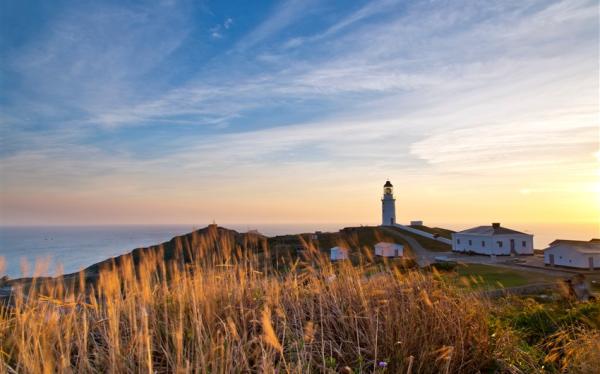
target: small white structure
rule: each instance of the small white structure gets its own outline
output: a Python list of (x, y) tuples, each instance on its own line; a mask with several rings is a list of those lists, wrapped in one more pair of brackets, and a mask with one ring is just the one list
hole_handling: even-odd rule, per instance
[(569, 240), (561, 240), (559, 239), (552, 242), (549, 247), (544, 250), (544, 264), (551, 266), (561, 266), (593, 270), (600, 267), (600, 239), (593, 239), (589, 241)]
[(382, 205), (382, 226), (391, 226), (396, 223), (395, 204), (395, 199), (393, 195), (393, 186), (389, 180), (384, 184), (383, 192)]
[(388, 257), (403, 257), (403, 246), (395, 243), (380, 242), (375, 245), (375, 255), (379, 256)]
[(458, 232), (452, 234), (452, 247), (453, 251), (462, 252), (471, 252), (479, 254), (492, 255), (529, 255), (534, 253), (533, 242), (533, 235), (502, 227), (499, 223), (494, 223), (490, 226), (481, 226)]
[(348, 255), (349, 251), (347, 248), (337, 246), (330, 249), (330, 257), (331, 261), (335, 261), (348, 259)]

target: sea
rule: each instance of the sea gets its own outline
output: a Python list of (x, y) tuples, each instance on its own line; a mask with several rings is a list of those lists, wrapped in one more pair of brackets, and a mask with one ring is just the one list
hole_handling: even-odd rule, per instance
[[(165, 242), (175, 236), (187, 233), (207, 225), (131, 225), (109, 226), (41, 226), (14, 227), (0, 226), (0, 277), (6, 275), (12, 278), (28, 276), (52, 276), (75, 272), (102, 260), (123, 254), (135, 249)], [(582, 224), (542, 224), (512, 225), (508, 227), (521, 231), (534, 234), (534, 248), (544, 248), (555, 238), (587, 240), (593, 237), (600, 237), (600, 225), (596, 223), (584, 223)], [(265, 235), (270, 236), (321, 231), (325, 232), (336, 231), (344, 227), (361, 225), (354, 223), (336, 223), (328, 224), (316, 223), (314, 224), (260, 224), (256, 225), (234, 224), (223, 226), (241, 232), (256, 230)], [(427, 225), (459, 230), (470, 228), (478, 224), (434, 224), (426, 223)]]

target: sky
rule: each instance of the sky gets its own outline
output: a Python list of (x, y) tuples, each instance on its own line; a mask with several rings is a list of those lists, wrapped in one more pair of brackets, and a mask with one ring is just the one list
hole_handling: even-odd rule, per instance
[(380, 223), (382, 186), (388, 178), (395, 186), (397, 222), (419, 219), (430, 222), (477, 223), (597, 223), (600, 217), (599, 88), (599, 11), (597, 1), (314, 1), (62, 1), (4, 0), (0, 8), (0, 225), (222, 223), (255, 223), (342, 222), (369, 224)]

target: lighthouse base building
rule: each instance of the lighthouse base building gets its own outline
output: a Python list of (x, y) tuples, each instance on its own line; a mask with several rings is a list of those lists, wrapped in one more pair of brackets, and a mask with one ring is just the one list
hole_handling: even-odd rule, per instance
[(494, 223), (490, 226), (480, 226), (452, 234), (452, 251), (473, 253), (489, 255), (532, 255), (534, 251), (533, 244), (533, 235), (502, 227), (499, 223)]

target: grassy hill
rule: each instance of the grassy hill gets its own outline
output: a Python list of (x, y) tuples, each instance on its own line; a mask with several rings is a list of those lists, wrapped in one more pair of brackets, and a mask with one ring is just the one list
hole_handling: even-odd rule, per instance
[(302, 258), (302, 254), (307, 251), (309, 247), (320, 252), (325, 256), (329, 257), (329, 250), (335, 246), (342, 246), (348, 248), (350, 252), (350, 258), (355, 264), (366, 258), (376, 262), (382, 260), (374, 257), (374, 247), (377, 242), (389, 242), (403, 245), (405, 256), (410, 257), (412, 253), (411, 247), (407, 241), (394, 235), (390, 235), (377, 226), (361, 226), (359, 227), (348, 227), (336, 232), (307, 233), (296, 235), (286, 235), (276, 236), (268, 239), (268, 243), (273, 257), (273, 261), (278, 261), (281, 263), (297, 258)]
[[(324, 257), (328, 257), (330, 248), (340, 245), (349, 248), (351, 258), (356, 264), (361, 257), (374, 257), (374, 246), (377, 242), (384, 241), (402, 244), (405, 249), (405, 255), (410, 256), (412, 252), (409, 244), (401, 238), (387, 234), (377, 226), (348, 227), (336, 232), (305, 233), (296, 235), (283, 235), (268, 237), (254, 232), (242, 233), (215, 225), (210, 225), (204, 228), (183, 235), (177, 236), (166, 242), (148, 247), (137, 248), (128, 253), (101, 261), (84, 269), (83, 274), (88, 282), (94, 282), (102, 269), (118, 268), (131, 261), (136, 267), (142, 258), (149, 255), (158, 256), (166, 262), (175, 262), (183, 265), (198, 262), (212, 263), (214, 257), (239, 258), (249, 254), (254, 255), (255, 260), (280, 270), (286, 269), (289, 264), (299, 259), (304, 259), (303, 255), (310, 247), (322, 253)], [(7, 285), (17, 285), (26, 286), (32, 282), (32, 278), (22, 278), (8, 281)], [(80, 277), (80, 273), (71, 273), (60, 277), (75, 282)], [(51, 276), (38, 279), (51, 282)]]
[[(241, 255), (240, 250), (244, 252), (261, 253), (268, 247), (267, 238), (262, 235), (254, 233), (242, 233), (212, 224), (206, 227), (184, 235), (177, 236), (164, 243), (147, 247), (137, 248), (126, 254), (104, 260), (83, 270), (87, 277), (96, 277), (101, 269), (121, 266), (128, 261), (133, 261), (133, 265), (138, 265), (143, 257), (151, 254), (160, 256), (166, 262), (174, 261), (184, 264), (200, 260), (210, 262), (214, 256), (223, 256), (227, 258)], [(70, 274), (65, 277), (74, 276), (77, 274)]]

